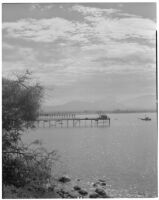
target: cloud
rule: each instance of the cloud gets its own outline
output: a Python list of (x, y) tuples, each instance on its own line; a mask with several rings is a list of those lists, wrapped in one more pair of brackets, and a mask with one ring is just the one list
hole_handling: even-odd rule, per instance
[(10, 50), (14, 49), (14, 45), (13, 47), (12, 45), (5, 42), (2, 42), (2, 48), (5, 49)]
[[(135, 16), (128, 17), (128, 13), (123, 13), (119, 10), (113, 9), (105, 9), (88, 7), (76, 5), (72, 7), (72, 10), (81, 13), (85, 16), (83, 21), (68, 20), (63, 18), (58, 17), (45, 19), (22, 19), (16, 22), (7, 22), (3, 23), (3, 29), (5, 37), (18, 38), (35, 41), (36, 42), (53, 42), (59, 39), (71, 41), (77, 43), (92, 43), (92, 40), (97, 42), (103, 42), (105, 43), (110, 40), (120, 40), (132, 38), (136, 38), (145, 39), (154, 43), (156, 24), (152, 20), (139, 17)], [(116, 17), (115, 18), (115, 14), (120, 14), (125, 16), (124, 18)], [(38, 7), (39, 5), (33, 4), (33, 6)]]
[(28, 40), (32, 40), (36, 42), (50, 42), (54, 41), (59, 38), (66, 38), (66, 39), (70, 36), (69, 32), (70, 33), (74, 31), (74, 25), (70, 22), (64, 19), (60, 18), (53, 18), (49, 19), (42, 19), (38, 20), (34, 19), (23, 19), (16, 22), (7, 22), (3, 24), (3, 29), (7, 31), (8, 35), (8, 37), (19, 38), (25, 39)]
[(127, 13), (123, 13), (121, 9), (116, 9), (108, 8), (110, 9), (99, 8), (84, 6), (78, 5), (76, 5), (71, 8), (73, 9), (71, 10), (76, 11), (80, 13), (85, 16), (101, 17), (140, 17), (138, 16), (133, 14)]
[(155, 36), (155, 30), (156, 26), (154, 22), (153, 21), (148, 19), (132, 18), (123, 18), (121, 19), (101, 19), (95, 22), (93, 22), (94, 29), (99, 38), (103, 38), (101, 39), (103, 40), (108, 37), (109, 38), (119, 40), (130, 38), (138, 38), (150, 40), (154, 40)]
[(36, 60), (35, 55), (36, 57), (36, 53), (33, 48), (27, 47), (20, 47), (16, 45), (12, 46), (12, 45), (10, 46), (9, 44), (9, 46), (4, 43), (3, 52), (3, 58), (2, 56), (3, 61), (8, 61), (13, 62), (22, 61), (26, 63), (26, 64), (35, 63)]
[(98, 40), (102, 42), (106, 42), (109, 40), (117, 40), (136, 39), (143, 39), (147, 40), (146, 43), (153, 43), (154, 45), (155, 39), (156, 24), (151, 20), (149, 19), (130, 17), (132, 18), (112, 18), (106, 17), (108, 18), (100, 17), (88, 16), (84, 18), (86, 19), (85, 20), (90, 23), (92, 34), (94, 34)]
[[(3, 22), (3, 36), (5, 43), (3, 43), (3, 52), (4, 56), (3, 63), (3, 72), (5, 75), (13, 73), (15, 71), (23, 72), (28, 68), (33, 71), (37, 80), (47, 88), (53, 88), (72, 87), (77, 84), (81, 88), (86, 88), (89, 81), (90, 87), (96, 84), (93, 80), (100, 81), (101, 76), (101, 86), (106, 78), (109, 84), (116, 78), (121, 79), (116, 82), (117, 91), (123, 88), (122, 81), (123, 75), (127, 78), (124, 85), (129, 78), (146, 77), (144, 82), (149, 78), (154, 80), (155, 66), (155, 29), (156, 25), (152, 20), (129, 14), (116, 9), (104, 9), (75, 5), (70, 11), (65, 6), (65, 12), (71, 12), (67, 15), (78, 16), (74, 18), (69, 17), (62, 18), (62, 13), (60, 17), (35, 19), (29, 18), (18, 20), (14, 22)], [(17, 44), (13, 47), (8, 41), (13, 41)], [(32, 9), (41, 9), (38, 4)], [(121, 87), (117, 86), (121, 81)], [(113, 78), (117, 73), (118, 77)], [(98, 76), (99, 80), (94, 78)], [(133, 79), (132, 83), (136, 82)]]
[(37, 10), (42, 12), (47, 11), (53, 8), (54, 6), (54, 4), (47, 4), (41, 3), (43, 4), (37, 3), (33, 3), (32, 5), (31, 3), (30, 10), (33, 11)]
[[(10, 71), (20, 70), (29, 68), (33, 72), (36, 74), (36, 78), (40, 80), (45, 86), (50, 84), (62, 86), (63, 85), (70, 85), (76, 82), (81, 82), (84, 80), (88, 80), (98, 73), (108, 74), (109, 73), (124, 73), (141, 72), (147, 73), (155, 71), (155, 65), (153, 65), (155, 57), (155, 50), (145, 45), (141, 45), (136, 43), (117, 42), (113, 41), (106, 44), (96, 44), (80, 46), (72, 45), (72, 43), (66, 45), (58, 46), (58, 44), (55, 45), (37, 48), (20, 47), (16, 46), (13, 50), (9, 52), (4, 54), (6, 58), (2, 60), (7, 62), (7, 67), (4, 63), (3, 67), (6, 71), (10, 66)], [(14, 66), (12, 63), (14, 60)], [(21, 68), (19, 67), (21, 62)]]
[(40, 9), (41, 5), (40, 7), (40, 4), (36, 3), (32, 4), (31, 3), (30, 10), (33, 10)]
[[(122, 64), (126, 65), (128, 69), (129, 67), (130, 69), (130, 65), (133, 65), (134, 68), (134, 63), (140, 66), (140, 70), (142, 67), (144, 71), (145, 65), (146, 64), (154, 64), (155, 62), (155, 48), (148, 47), (147, 45), (141, 45), (137, 43), (133, 43), (129, 42), (130, 43), (122, 42), (110, 42), (106, 45), (102, 44), (101, 45), (95, 44), (91, 46), (86, 46), (82, 47), (83, 50), (87, 56), (91, 57), (92, 61), (100, 63), (101, 65), (108, 66), (108, 65), (113, 66), (115, 62), (116, 63), (121, 65)], [(134, 69), (138, 70), (139, 68), (138, 66)], [(120, 66), (120, 70), (124, 69)]]
[(19, 39), (31, 40), (35, 42), (53, 42), (60, 39), (61, 40), (67, 41), (82, 42), (88, 42), (87, 33), (91, 32), (90, 31), (90, 27), (85, 23), (74, 22), (61, 18), (52, 18), (48, 19), (42, 19), (38, 20), (34, 19), (23, 19), (16, 22), (9, 22), (3, 23), (4, 37), (18, 38)]
[(80, 12), (82, 14), (88, 16), (86, 15), (91, 15), (95, 17), (98, 17), (102, 15), (103, 14), (109, 15), (112, 14), (119, 12), (121, 10), (109, 8), (110, 9), (104, 9), (91, 7), (76, 5), (72, 7), (72, 10)]
[(127, 13), (122, 12), (121, 10), (113, 9), (105, 9), (89, 7), (81, 6), (73, 6), (73, 10), (75, 10), (79, 12), (84, 15), (84, 20), (85, 18), (86, 23), (90, 23), (89, 26), (94, 34), (99, 40), (104, 41), (109, 39), (106, 38), (112, 39), (116, 39), (118, 40), (130, 38), (140, 38), (154, 41), (155, 35), (156, 25), (153, 21), (149, 19), (143, 18), (139, 16)]
[[(68, 85), (72, 84), (72, 83), (82, 79), (85, 79), (89, 70), (84, 66), (88, 64), (89, 59), (85, 57), (84, 59), (80, 61), (81, 57), (80, 54), (77, 54), (78, 48), (75, 52), (75, 49), (70, 47), (65, 47), (64, 50), (57, 49), (48, 51), (47, 47), (42, 49), (25, 47), (15, 46), (14, 49), (7, 51), (9, 50), (3, 52), (3, 74), (5, 75), (14, 73), (14, 71), (23, 72), (27, 69), (36, 74), (36, 78), (45, 86), (50, 84), (53, 85)], [(58, 56), (55, 55), (59, 55), (58, 59)]]

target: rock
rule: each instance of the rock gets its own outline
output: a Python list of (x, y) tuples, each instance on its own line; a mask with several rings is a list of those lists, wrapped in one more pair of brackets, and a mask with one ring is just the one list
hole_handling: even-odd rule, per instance
[(104, 189), (100, 188), (96, 188), (95, 192), (100, 195), (100, 196), (105, 198), (108, 197)]
[(93, 187), (97, 187), (100, 183), (101, 182), (95, 182), (94, 184), (93, 182)]
[(65, 198), (78, 198), (78, 196), (73, 192), (62, 189), (59, 189), (55, 191), (60, 197)]
[(77, 185), (75, 185), (74, 188), (74, 190), (78, 190), (76, 191), (80, 190), (82, 190), (80, 189), (82, 188)]
[(58, 179), (58, 181), (64, 183), (72, 181), (71, 180), (69, 176), (66, 175), (61, 177)]
[(69, 194), (68, 197), (71, 198), (77, 198), (79, 197), (73, 194)]
[(105, 182), (101, 182), (100, 185), (102, 186), (106, 186), (106, 183)]
[(97, 184), (95, 183), (92, 184), (93, 187), (97, 187)]
[(100, 186), (98, 185), (102, 186), (106, 186), (106, 183), (104, 182), (96, 182), (95, 184), (94, 182), (92, 186), (95, 187)]
[(100, 196), (96, 193), (91, 193), (89, 196), (89, 198), (99, 198)]
[(77, 192), (79, 192), (79, 194), (83, 195), (81, 196), (85, 196), (89, 193), (86, 191), (87, 190), (81, 189)]
[(107, 182), (103, 179), (98, 179), (99, 182), (105, 182), (103, 183)]
[(56, 192), (63, 198), (67, 198), (68, 196), (68, 192), (62, 189)]
[(100, 179), (98, 180), (99, 182), (98, 183), (102, 186), (106, 186), (106, 181), (104, 179)]

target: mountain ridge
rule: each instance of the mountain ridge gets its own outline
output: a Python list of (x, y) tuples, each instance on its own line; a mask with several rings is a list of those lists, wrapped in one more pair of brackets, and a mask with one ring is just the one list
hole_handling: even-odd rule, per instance
[(155, 96), (153, 95), (145, 95), (143, 96), (126, 100), (119, 102), (115, 100), (113, 101), (107, 100), (103, 100), (94, 102), (82, 101), (71, 101), (67, 103), (55, 106), (44, 106), (42, 109), (42, 110), (47, 112), (56, 111), (82, 111), (89, 110), (87, 111), (96, 110), (106, 110), (110, 111), (119, 110), (156, 110)]

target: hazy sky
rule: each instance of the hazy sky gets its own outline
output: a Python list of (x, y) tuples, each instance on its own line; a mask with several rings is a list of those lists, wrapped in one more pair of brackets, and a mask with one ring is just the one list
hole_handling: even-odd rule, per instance
[(140, 99), (140, 104), (144, 103), (145, 98), (150, 98), (155, 96), (155, 43), (156, 17), (156, 12), (155, 3), (83, 3), (75, 4), (71, 3), (35, 4), (21, 4), (3, 4), (3, 76), (12, 77), (13, 73), (20, 73), (28, 69), (33, 72), (33, 76), (46, 88), (44, 105), (50, 105), (63, 104), (72, 101), (103, 102), (113, 102), (116, 104), (133, 100)]

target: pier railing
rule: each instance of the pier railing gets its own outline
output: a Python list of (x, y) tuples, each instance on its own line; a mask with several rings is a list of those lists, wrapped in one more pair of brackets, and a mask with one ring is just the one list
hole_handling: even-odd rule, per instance
[(47, 113), (43, 114), (40, 114), (36, 122), (36, 126), (39, 127), (52, 127), (57, 128), (59, 127), (64, 128), (68, 128), (73, 127), (71, 128), (84, 127), (106, 127), (110, 126), (110, 119), (108, 116), (90, 117), (82, 117), (82, 118), (78, 116), (77, 117), (75, 113), (67, 113), (63, 114), (57, 113)]

